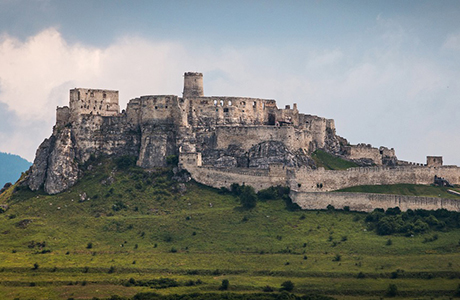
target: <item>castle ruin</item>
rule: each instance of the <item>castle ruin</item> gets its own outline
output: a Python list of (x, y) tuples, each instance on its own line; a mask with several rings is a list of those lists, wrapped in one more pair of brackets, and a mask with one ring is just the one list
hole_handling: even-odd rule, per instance
[[(460, 184), (460, 169), (455, 166), (442, 166), (442, 157), (428, 157), (426, 165), (406, 163), (398, 160), (394, 150), (385, 147), (375, 148), (367, 144), (349, 145), (346, 139), (336, 134), (334, 120), (300, 113), (295, 103), (279, 109), (274, 99), (218, 96), (204, 96), (203, 73), (189, 72), (184, 74), (184, 88), (182, 97), (175, 95), (148, 95), (130, 100), (125, 110), (120, 112), (118, 101), (118, 91), (76, 88), (70, 91), (69, 106), (58, 107), (52, 136), (40, 145), (28, 179), (28, 185), (33, 191), (42, 188), (48, 193), (53, 194), (61, 192), (74, 185), (80, 176), (79, 163), (85, 162), (92, 156), (106, 155), (115, 157), (126, 155), (136, 156), (138, 166), (147, 169), (166, 166), (166, 157), (173, 155), (179, 156), (179, 167), (187, 170), (196, 181), (215, 187), (229, 187), (233, 183), (252, 185), (257, 191), (275, 185), (282, 185), (291, 187), (293, 199), (306, 208), (315, 206), (302, 204), (315, 193), (322, 193), (351, 186), (405, 183), (414, 184), (432, 184), (434, 176), (444, 178), (453, 184)], [(319, 169), (310, 155), (317, 149), (356, 163), (362, 167), (339, 171)], [(362, 211), (358, 204), (351, 207)], [(456, 211), (460, 209), (455, 202)]]

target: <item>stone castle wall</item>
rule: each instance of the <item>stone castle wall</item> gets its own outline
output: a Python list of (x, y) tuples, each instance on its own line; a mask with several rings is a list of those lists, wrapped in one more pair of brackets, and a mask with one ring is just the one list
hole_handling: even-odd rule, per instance
[(347, 205), (351, 210), (371, 212), (376, 208), (381, 208), (385, 209), (399, 207), (402, 211), (420, 209), (430, 210), (445, 209), (452, 211), (460, 211), (460, 201), (458, 200), (440, 198), (422, 197), (396, 195), (380, 194), (356, 193), (341, 193), (335, 192), (331, 193), (319, 192), (311, 193), (291, 192), (290, 196), (294, 203), (296, 203), (303, 209), (326, 209), (328, 205), (332, 205), (337, 209), (342, 209)]
[(460, 184), (460, 168), (455, 166), (429, 167), (423, 167), (409, 166), (407, 167), (378, 167), (352, 168), (340, 171), (319, 169), (315, 170), (305, 168), (301, 168), (295, 171), (295, 177), (289, 179), (291, 188), (300, 192), (323, 192), (341, 189), (348, 187), (364, 185), (381, 185), (405, 183), (408, 184), (433, 184), (434, 176), (443, 177), (453, 184)]
[(105, 116), (113, 116), (118, 114), (120, 110), (118, 100), (119, 100), (118, 91), (107, 90), (91, 89), (78, 88), (70, 90), (70, 110), (72, 115), (76, 116), (84, 114), (89, 114)]

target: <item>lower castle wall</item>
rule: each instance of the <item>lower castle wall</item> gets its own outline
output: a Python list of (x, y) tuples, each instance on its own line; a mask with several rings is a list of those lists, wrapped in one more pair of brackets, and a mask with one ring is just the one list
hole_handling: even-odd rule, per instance
[(322, 192), (335, 190), (353, 186), (366, 185), (376, 185), (399, 184), (403, 183), (410, 184), (433, 184), (434, 176), (443, 177), (452, 184), (460, 184), (460, 168), (455, 166), (445, 166), (436, 168), (422, 167), (404, 167), (388, 168), (380, 167), (354, 168), (341, 171), (320, 169), (314, 170), (303, 168), (295, 171), (295, 178), (290, 178), (290, 182), (291, 189), (301, 192)]
[(243, 185), (248, 185), (253, 187), (257, 191), (278, 185), (286, 185), (285, 174), (277, 170), (270, 176), (270, 170), (261, 170), (239, 169), (230, 170), (184, 165), (183, 167), (189, 171), (193, 179), (200, 183), (217, 188), (225, 187), (230, 188), (231, 184), (236, 183)]
[(382, 194), (354, 193), (330, 193), (320, 192), (308, 193), (292, 191), (290, 195), (293, 202), (298, 204), (303, 209), (324, 209), (331, 205), (338, 209), (343, 209), (345, 206), (349, 206), (350, 210), (370, 212), (377, 208), (381, 208), (386, 209), (395, 207), (399, 207), (402, 211), (420, 209), (430, 210), (445, 209), (452, 211), (460, 211), (460, 201), (451, 199), (424, 197), (406, 196)]

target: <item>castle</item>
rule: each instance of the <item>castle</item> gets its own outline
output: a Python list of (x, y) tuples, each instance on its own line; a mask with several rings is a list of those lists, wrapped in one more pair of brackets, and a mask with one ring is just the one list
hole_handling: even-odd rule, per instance
[[(189, 72), (184, 74), (184, 87), (182, 97), (175, 95), (157, 95), (143, 96), (130, 100), (125, 110), (119, 112), (118, 91), (76, 88), (71, 90), (69, 106), (58, 107), (52, 136), (40, 145), (27, 180), (28, 185), (33, 191), (42, 188), (48, 193), (53, 194), (61, 192), (74, 185), (81, 175), (79, 164), (85, 162), (92, 156), (106, 155), (113, 156), (131, 155), (136, 157), (138, 166), (147, 169), (166, 166), (166, 157), (173, 155), (179, 156), (179, 167), (187, 170), (196, 181), (215, 187), (228, 187), (233, 183), (250, 185), (259, 190), (275, 185), (290, 186), (291, 198), (304, 208), (324, 208), (329, 204), (339, 207), (348, 206), (357, 210), (371, 210), (376, 207), (427, 208), (445, 208), (460, 211), (460, 204), (453, 200), (430, 198), (404, 199), (401, 204), (402, 197), (388, 200), (376, 195), (366, 196), (362, 194), (350, 198), (348, 194), (326, 192), (350, 186), (405, 183), (414, 184), (432, 184), (435, 176), (443, 178), (453, 184), (460, 184), (460, 169), (456, 166), (442, 166), (442, 157), (428, 157), (426, 165), (408, 163), (398, 160), (394, 150), (385, 147), (375, 148), (366, 144), (350, 145), (346, 139), (336, 134), (334, 120), (306, 114), (299, 113), (296, 103), (278, 109), (276, 100), (240, 97), (204, 96), (202, 73)], [(311, 155), (317, 148), (355, 163), (362, 167), (345, 170), (325, 170), (317, 167)]]

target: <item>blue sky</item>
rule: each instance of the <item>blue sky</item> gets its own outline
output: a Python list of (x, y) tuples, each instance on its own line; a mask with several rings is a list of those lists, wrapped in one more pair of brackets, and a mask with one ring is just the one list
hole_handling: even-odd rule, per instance
[(369, 143), (375, 146), (394, 147), (399, 158), (423, 163), (426, 155), (443, 155), (446, 164), (460, 164), (458, 131), (460, 123), (460, 1), (90, 1), (0, 0), (0, 151), (15, 153), (32, 160), (39, 143), (50, 135), (55, 119), (55, 107), (68, 104), (68, 90), (75, 87), (107, 88), (120, 90), (120, 102), (123, 108), (129, 99), (147, 94), (182, 94), (182, 74), (187, 71), (199, 71), (204, 73), (205, 94), (276, 98), (279, 107), (296, 102), (302, 112), (335, 119), (338, 134), (346, 138), (352, 143)]

